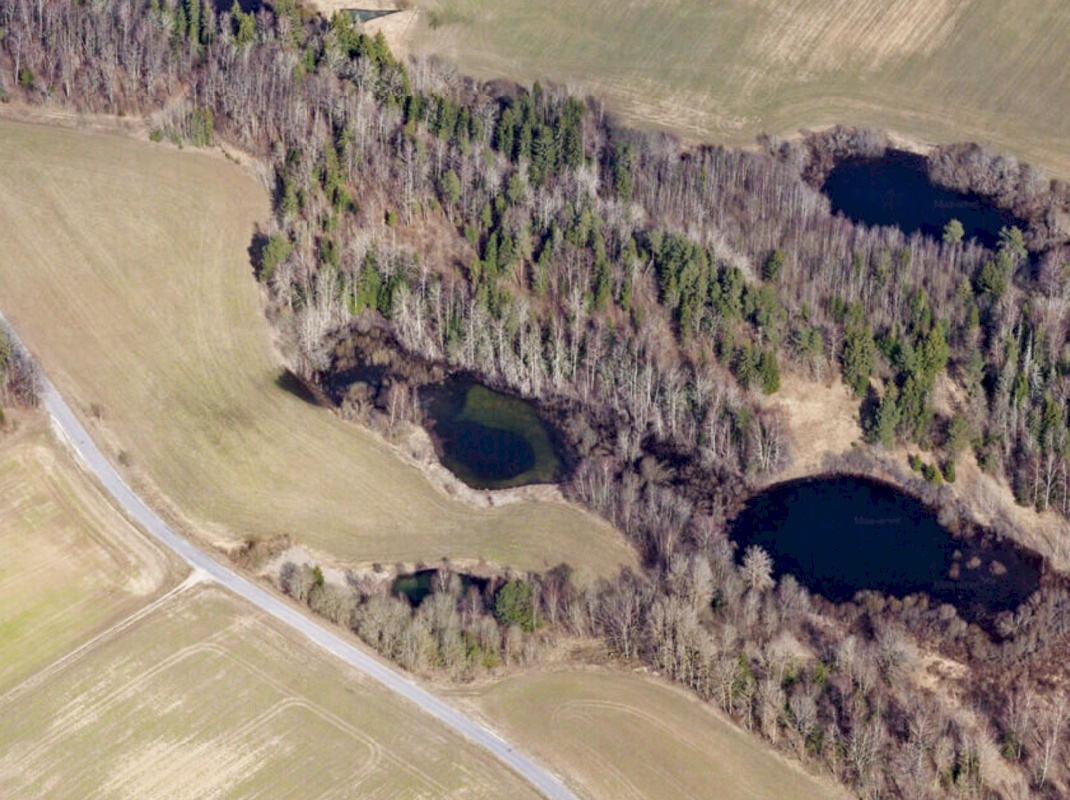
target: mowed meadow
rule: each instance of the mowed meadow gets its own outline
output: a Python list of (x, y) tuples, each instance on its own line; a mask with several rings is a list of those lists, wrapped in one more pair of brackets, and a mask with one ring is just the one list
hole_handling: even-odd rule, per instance
[(1064, 56), (1070, 41), (1070, 6), (1061, 0), (1008, 3), (1003, 0), (637, 0), (594, 0), (582, 3), (565, 0), (415, 0), (422, 20), (407, 29), (405, 45), (417, 53), (442, 55), (480, 77), (555, 81), (607, 99), (610, 108), (632, 122), (673, 130), (693, 139), (749, 144), (759, 132), (782, 133), (834, 123), (878, 126), (932, 141), (986, 140), (1065, 176), (1070, 174), (1070, 158), (1063, 145), (1070, 132), (1070, 64)]
[(219, 157), (118, 137), (0, 122), (0, 224), (6, 232), (0, 272), (0, 306), (106, 451), (161, 511), (207, 542), (224, 544), (285, 534), (339, 562), (356, 563), (480, 558), (521, 568), (545, 568), (564, 561), (602, 575), (634, 561), (634, 553), (614, 529), (569, 505), (529, 502), (479, 510), (450, 499), (380, 439), (287, 391), (247, 252), (256, 223), (269, 217), (268, 194), (238, 167)]
[(488, 687), (461, 690), (458, 698), (486, 717), (504, 735), (563, 776), (583, 797), (618, 798), (714, 797), (718, 800), (754, 800), (758, 798), (790, 798), (794, 800), (837, 800), (849, 796), (830, 782), (810, 775), (684, 691), (647, 677), (604, 671), (564, 671), (518, 675)]
[(454, 735), (419, 711), (298, 638), (217, 587), (197, 582), (195, 577), (159, 599), (141, 615), (10, 692), (0, 694), (0, 796), (24, 798), (98, 798), (307, 797), (416, 798), (537, 797), (536, 792), (487, 753)]

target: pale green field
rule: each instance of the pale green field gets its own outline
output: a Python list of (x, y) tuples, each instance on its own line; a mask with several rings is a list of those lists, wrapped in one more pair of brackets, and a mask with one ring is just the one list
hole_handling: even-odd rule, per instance
[(570, 506), (528, 502), (483, 511), (450, 500), (377, 438), (321, 408), (312, 407), (277, 385), (280, 370), (247, 253), (255, 222), (269, 217), (267, 194), (238, 168), (221, 158), (116, 137), (0, 122), (0, 225), (6, 233), (0, 267), (0, 305), (94, 435), (163, 512), (208, 541), (231, 542), (247, 537), (286, 534), (335, 560), (352, 563), (481, 558), (522, 568), (539, 568), (565, 561), (601, 574), (636, 560), (617, 531)]
[(1070, 4), (1060, 0), (1009, 3), (1004, 0), (604, 0), (544, 0), (414, 0), (422, 19), (406, 31), (401, 44), (419, 54), (443, 53), (468, 73), (519, 80), (549, 79), (608, 99), (610, 107), (632, 120), (714, 142), (751, 143), (758, 132), (783, 133), (835, 123), (881, 126), (930, 141), (987, 140), (1070, 178), (1070, 155), (1064, 145), (1070, 134)]
[(81, 644), (114, 621), (133, 612), (177, 578), (180, 568), (141, 536), (106, 500), (96, 486), (72, 464), (49, 436), (43, 415), (24, 418), (17, 433), (0, 433), (0, 693)]
[(483, 752), (443, 729), (412, 706), (388, 694), (306, 642), (297, 640), (218, 588), (196, 583), (168, 596), (147, 615), (22, 690), (0, 696), (0, 796), (24, 798), (303, 798), (518, 798), (535, 796), (529, 786)]
[(485, 690), (465, 690), (463, 696), (506, 736), (563, 777), (584, 796), (592, 798), (650, 798), (715, 798), (719, 800), (820, 800), (848, 797), (841, 789), (826, 781), (809, 775), (687, 693), (657, 681), (635, 675), (598, 671), (538, 673), (510, 678)]

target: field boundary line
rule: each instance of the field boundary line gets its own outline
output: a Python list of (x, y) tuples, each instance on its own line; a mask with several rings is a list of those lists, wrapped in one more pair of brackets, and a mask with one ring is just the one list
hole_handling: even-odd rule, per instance
[(100, 644), (116, 636), (157, 610), (172, 599), (205, 580), (204, 573), (195, 569), (181, 582), (148, 604), (138, 609), (50, 663), (4, 693), (0, 697), (0, 708), (40, 685), (57, 673), (86, 656)]

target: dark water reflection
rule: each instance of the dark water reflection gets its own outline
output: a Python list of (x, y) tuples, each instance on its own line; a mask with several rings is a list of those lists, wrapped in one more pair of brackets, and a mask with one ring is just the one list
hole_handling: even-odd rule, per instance
[(974, 238), (987, 247), (994, 247), (998, 242), (1000, 228), (1014, 226), (1024, 229), (1025, 225), (1011, 213), (998, 208), (981, 196), (961, 194), (933, 185), (928, 178), (925, 158), (916, 154), (892, 150), (879, 159), (848, 159), (838, 164), (829, 174), (821, 191), (830, 199), (833, 212), (841, 212), (854, 222), (874, 226), (897, 226), (907, 234), (917, 231), (938, 238), (942, 236), (944, 228), (952, 219), (957, 219), (964, 227), (966, 240)]
[(803, 480), (777, 485), (751, 499), (731, 525), (730, 534), (742, 553), (748, 545), (759, 544), (773, 556), (776, 575), (792, 574), (813, 592), (837, 603), (849, 600), (860, 590), (874, 590), (900, 598), (923, 591), (936, 600), (954, 605), (964, 619), (972, 620), (1017, 607), (1039, 587), (1040, 561), (1006, 542), (955, 539), (940, 525), (933, 512), (917, 500), (888, 485), (865, 478), (839, 476)]
[(467, 484), (475, 488), (505, 488), (529, 484), (553, 482), (560, 478), (561, 463), (549, 429), (532, 405), (518, 398), (495, 392), (468, 377), (454, 377), (437, 386), (426, 387), (421, 392), (421, 401), (429, 419), (429, 429), (436, 442), (443, 464)]
[[(439, 573), (437, 569), (426, 569), (412, 573), (398, 576), (392, 586), (392, 593), (405, 598), (414, 607), (418, 607), (428, 595), (435, 591), (435, 580)], [(462, 594), (467, 592), (473, 586), (480, 594), (485, 590), (489, 582), (485, 579), (463, 574), (457, 576), (460, 582)]]

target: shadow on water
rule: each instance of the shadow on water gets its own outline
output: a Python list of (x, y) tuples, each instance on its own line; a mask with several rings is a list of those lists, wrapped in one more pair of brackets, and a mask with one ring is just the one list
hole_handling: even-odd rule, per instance
[(873, 590), (900, 598), (923, 591), (937, 601), (955, 606), (963, 620), (977, 621), (1002, 611), (1015, 609), (1039, 588), (1041, 559), (1008, 543), (981, 536), (957, 539), (939, 523), (933, 511), (914, 498), (889, 485), (862, 477), (837, 476), (808, 479), (777, 485), (753, 497), (730, 525), (730, 537), (738, 544), (740, 557), (749, 545), (760, 545), (773, 557), (775, 576), (791, 574), (811, 591), (837, 603), (851, 600), (858, 591)]
[(1026, 225), (1009, 212), (998, 208), (985, 198), (975, 194), (962, 194), (937, 186), (929, 180), (925, 157), (903, 151), (891, 150), (880, 159), (850, 158), (838, 163), (827, 176), (822, 192), (829, 198), (833, 212), (840, 212), (854, 222), (874, 226), (897, 226), (906, 234), (918, 232), (940, 239), (946, 225), (955, 218), (962, 224), (965, 232), (964, 240), (976, 238), (979, 243), (991, 249), (997, 245), (1000, 228), (1016, 226), (1024, 230)]
[(491, 390), (468, 377), (457, 376), (440, 384), (422, 388), (420, 398), (428, 419), (427, 425), (443, 464), (468, 485), (480, 489), (506, 488), (530, 484), (554, 482), (560, 478), (562, 466), (552, 430), (539, 416), (532, 405), (520, 399)]
[(365, 364), (361, 364), (348, 369), (332, 372), (328, 375), (324, 385), (324, 390), (336, 404), (342, 403), (347, 394), (354, 385), (363, 384), (373, 393), (378, 392), (386, 377), (387, 371), (384, 367)]
[[(439, 572), (435, 569), (424, 569), (411, 574), (399, 575), (395, 580), (391, 589), (392, 594), (403, 597), (409, 602), (412, 607), (418, 607), (426, 597), (435, 591), (435, 579)], [(470, 587), (474, 587), (481, 595), (489, 584), (487, 579), (464, 574), (454, 574), (460, 581), (462, 595), (468, 592)]]

